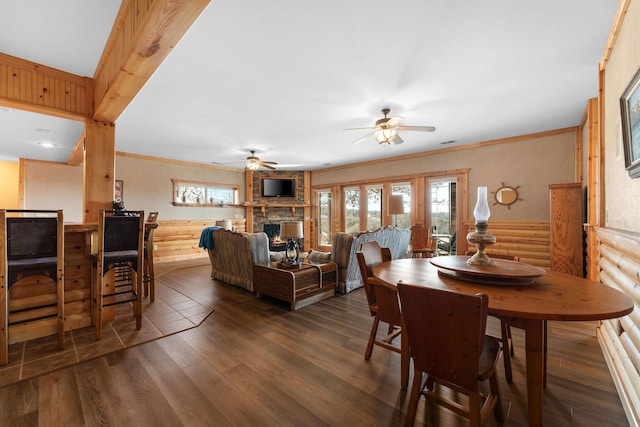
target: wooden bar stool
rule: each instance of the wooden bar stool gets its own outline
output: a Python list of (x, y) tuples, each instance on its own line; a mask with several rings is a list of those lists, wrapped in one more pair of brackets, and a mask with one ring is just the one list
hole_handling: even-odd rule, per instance
[[(115, 212), (102, 210), (99, 217), (97, 253), (94, 260), (93, 312), (96, 339), (100, 339), (102, 330), (102, 322), (108, 316), (103, 316), (105, 308), (126, 303), (131, 303), (133, 307), (133, 313), (136, 319), (136, 329), (141, 329), (142, 309), (143, 263), (144, 211), (125, 211)], [(106, 278), (108, 272), (112, 272), (113, 279)]]
[(154, 238), (155, 230), (158, 226), (157, 222), (158, 212), (149, 212), (145, 225), (144, 250), (144, 274), (143, 278), (144, 288), (144, 297), (149, 296), (151, 302), (155, 300), (155, 288), (154, 265)]
[[(0, 323), (0, 365), (8, 364), (8, 344), (24, 341), (44, 336), (58, 334), (58, 348), (64, 349), (64, 223), (62, 210), (0, 210)], [(28, 289), (29, 297), (10, 300), (11, 288), (15, 285)], [(50, 282), (54, 283), (53, 289)]]

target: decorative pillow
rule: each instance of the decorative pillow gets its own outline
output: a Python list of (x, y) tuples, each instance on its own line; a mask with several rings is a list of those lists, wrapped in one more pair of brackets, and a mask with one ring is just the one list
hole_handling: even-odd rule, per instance
[(330, 261), (331, 259), (331, 252), (315, 251), (311, 250), (308, 255), (308, 259), (314, 261)]
[(285, 260), (285, 255), (286, 255), (285, 251), (279, 251), (277, 252), (271, 252), (269, 253), (271, 262), (280, 262)]

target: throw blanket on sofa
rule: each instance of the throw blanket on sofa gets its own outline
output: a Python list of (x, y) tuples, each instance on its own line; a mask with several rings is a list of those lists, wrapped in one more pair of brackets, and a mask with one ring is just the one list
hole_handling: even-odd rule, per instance
[(201, 234), (199, 245), (200, 248), (208, 249), (212, 249), (213, 247), (213, 242), (212, 231), (221, 228), (220, 226), (211, 226), (204, 228)]

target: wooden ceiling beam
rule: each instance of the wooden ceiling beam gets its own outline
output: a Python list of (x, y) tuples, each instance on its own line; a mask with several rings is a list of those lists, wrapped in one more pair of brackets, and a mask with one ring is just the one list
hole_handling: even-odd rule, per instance
[(208, 4), (210, 0), (124, 0), (121, 7), (93, 78), (95, 85), (95, 106), (93, 114), (93, 120), (114, 123), (122, 113)]

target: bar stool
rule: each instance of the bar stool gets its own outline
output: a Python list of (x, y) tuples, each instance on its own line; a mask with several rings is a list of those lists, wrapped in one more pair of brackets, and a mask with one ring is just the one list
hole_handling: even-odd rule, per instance
[[(0, 250), (0, 364), (5, 366), (8, 362), (8, 347), (10, 343), (23, 341), (57, 333), (59, 350), (64, 348), (64, 223), (62, 210), (0, 210), (0, 232), (2, 239)], [(51, 291), (46, 282), (36, 278), (19, 285), (33, 288), (33, 298), (24, 298), (10, 302), (10, 291), (12, 286), (31, 276), (44, 276), (55, 283), (55, 292)], [(11, 338), (8, 334), (13, 329), (17, 336)]]
[[(100, 340), (102, 327), (104, 308), (126, 303), (133, 303), (133, 313), (136, 319), (136, 330), (141, 328), (142, 311), (143, 257), (144, 217), (144, 211), (122, 211), (116, 212), (101, 210), (99, 216), (97, 253), (94, 258), (94, 266), (93, 313), (95, 325), (95, 338)], [(108, 272), (112, 272), (113, 281), (107, 277)]]
[(154, 265), (154, 238), (155, 230), (158, 226), (157, 222), (158, 212), (149, 212), (145, 225), (144, 250), (144, 274), (143, 278), (144, 288), (144, 297), (149, 296), (151, 302), (155, 300), (155, 288)]

